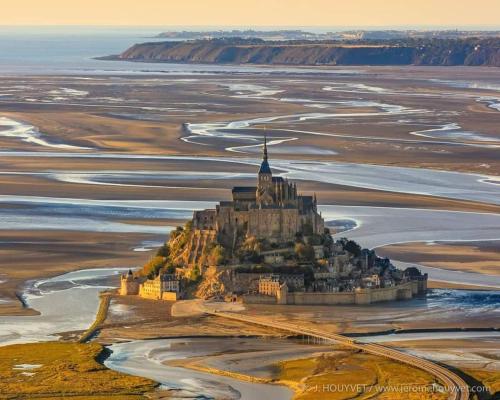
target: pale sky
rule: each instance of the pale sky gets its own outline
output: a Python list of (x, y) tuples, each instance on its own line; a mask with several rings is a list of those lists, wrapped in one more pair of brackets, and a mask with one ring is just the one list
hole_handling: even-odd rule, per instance
[(0, 25), (112, 25), (215, 26), (382, 26), (425, 25), (429, 26), (500, 25), (500, 0), (304, 0), (1, 0)]

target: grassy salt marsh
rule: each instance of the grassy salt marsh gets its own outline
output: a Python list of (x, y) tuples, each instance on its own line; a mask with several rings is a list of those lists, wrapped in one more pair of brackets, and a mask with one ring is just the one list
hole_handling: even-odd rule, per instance
[(100, 364), (98, 360), (105, 356), (103, 347), (95, 343), (89, 344), (66, 343), (60, 342), (48, 342), (44, 343), (15, 345), (0, 347), (0, 399), (22, 399), (31, 398), (46, 399), (64, 396), (80, 399), (90, 400), (105, 399), (112, 397), (127, 400), (133, 400), (146, 398), (143, 394), (154, 390), (157, 384), (149, 379), (131, 376), (113, 371)]

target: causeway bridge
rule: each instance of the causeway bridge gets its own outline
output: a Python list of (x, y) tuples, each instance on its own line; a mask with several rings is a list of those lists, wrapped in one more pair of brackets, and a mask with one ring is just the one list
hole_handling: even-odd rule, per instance
[(394, 360), (423, 370), (433, 375), (441, 382), (448, 396), (449, 400), (468, 400), (470, 395), (467, 383), (459, 376), (453, 372), (431, 361), (414, 356), (392, 348), (378, 344), (361, 343), (352, 338), (337, 334), (327, 332), (317, 329), (305, 328), (291, 323), (274, 321), (269, 318), (245, 315), (238, 313), (204, 309), (206, 313), (225, 318), (253, 324), (304, 336), (328, 342), (334, 342), (372, 354)]

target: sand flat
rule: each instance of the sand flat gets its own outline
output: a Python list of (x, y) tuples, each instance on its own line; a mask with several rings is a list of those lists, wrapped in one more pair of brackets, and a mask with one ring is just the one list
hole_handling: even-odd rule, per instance
[(423, 242), (399, 244), (379, 248), (380, 254), (403, 261), (407, 260), (431, 267), (461, 271), (472, 272), (476, 272), (493, 275), (500, 275), (500, 245), (498, 241), (492, 241), (488, 242), (474, 242), (470, 243), (464, 242), (433, 242), (427, 243)]
[(5, 304), (0, 302), (0, 314), (7, 315), (28, 315), (37, 313), (30, 309), (23, 308), (15, 293), (20, 292), (26, 281), (44, 277), (52, 277), (66, 272), (88, 268), (102, 268), (117, 267), (134, 268), (145, 262), (149, 256), (148, 252), (136, 252), (132, 250), (144, 240), (158, 239), (158, 236), (134, 234), (115, 234), (107, 233), (67, 231), (0, 231), (0, 257), (2, 261), (0, 268), (0, 297), (11, 301)]
[[(23, 84), (29, 81), (28, 89), (15, 93), (0, 102), (5, 116), (29, 123), (54, 140), (107, 150), (160, 154), (200, 154), (223, 155), (228, 147), (254, 144), (252, 137), (265, 128), (270, 137), (296, 137), (288, 143), (288, 157), (334, 159), (342, 161), (412, 166), (466, 171), (498, 173), (498, 161), (493, 148), (468, 146), (463, 144), (485, 144), (472, 140), (417, 137), (410, 133), (442, 127), (453, 122), (465, 132), (473, 132), (496, 141), (500, 139), (499, 124), (500, 114), (479, 102), (486, 96), (495, 96), (495, 92), (481, 87), (453, 86), (445, 83), (453, 78), (465, 79), (460, 70), (433, 70), (434, 77), (429, 70), (416, 69), (414, 76), (409, 75), (410, 68), (366, 68), (366, 73), (343, 77), (336, 80), (317, 74), (276, 77), (249, 74), (236, 77), (230, 74), (176, 83), (172, 77), (152, 81), (147, 76), (114, 80), (111, 86), (107, 80), (89, 82), (74, 80), (70, 82), (63, 76), (53, 76), (49, 83), (41, 77), (22, 77)], [(183, 127), (187, 124), (214, 124), (234, 130), (235, 138), (226, 137), (225, 132), (217, 131), (204, 144), (198, 145), (178, 139), (194, 135)], [(51, 92), (62, 87), (87, 91), (88, 95), (66, 101), (53, 100)], [(494, 80), (496, 71), (469, 69), (468, 81)], [(236, 88), (238, 83), (251, 84), (274, 90), (260, 90), (245, 96), (228, 86), (228, 82)], [(300, 148), (307, 145), (326, 150), (325, 154), (301, 154)], [(16, 85), (16, 78), (3, 78), (3, 85)], [(6, 144), (19, 148), (29, 145), (11, 141)], [(120, 113), (130, 115), (126, 120)], [(255, 131), (244, 132), (251, 127)]]

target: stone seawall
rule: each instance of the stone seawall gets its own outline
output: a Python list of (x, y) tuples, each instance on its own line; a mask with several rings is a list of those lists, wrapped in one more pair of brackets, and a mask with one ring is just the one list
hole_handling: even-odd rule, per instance
[(92, 337), (96, 334), (100, 327), (107, 317), (112, 296), (113, 292), (105, 291), (99, 294), (100, 301), (98, 310), (94, 321), (90, 327), (86, 330), (83, 333), (78, 340), (79, 343), (85, 343), (92, 339)]
[(286, 304), (305, 305), (331, 305), (352, 304), (356, 304), (356, 297), (354, 292), (344, 293), (335, 293), (305, 292), (295, 292), (287, 294), (287, 299)]
[(242, 296), (242, 301), (243, 303), (252, 304), (276, 304), (276, 298), (271, 296), (259, 295), (254, 295), (248, 294)]
[[(319, 292), (289, 292), (286, 296), (286, 302), (281, 304), (296, 305), (342, 305), (357, 304), (361, 305), (389, 301), (404, 300), (408, 300), (417, 294), (422, 293), (419, 289), (419, 282), (415, 281), (411, 281), (397, 286), (386, 288), (368, 289), (358, 289), (353, 292), (325, 293)], [(269, 304), (277, 304), (277, 298), (272, 296), (258, 295), (246, 295), (242, 301), (246, 303)]]
[(161, 299), (165, 301), (177, 301), (179, 298), (179, 294), (176, 292), (164, 292), (162, 293), (162, 297)]
[[(305, 292), (293, 292), (287, 294), (287, 304), (306, 305), (330, 305), (353, 304), (369, 304), (379, 302), (412, 299), (414, 292), (414, 287), (417, 288), (417, 282), (409, 282), (404, 284), (388, 288), (366, 289), (358, 289), (353, 292), (331, 293)], [(416, 289), (415, 294), (419, 291)]]

